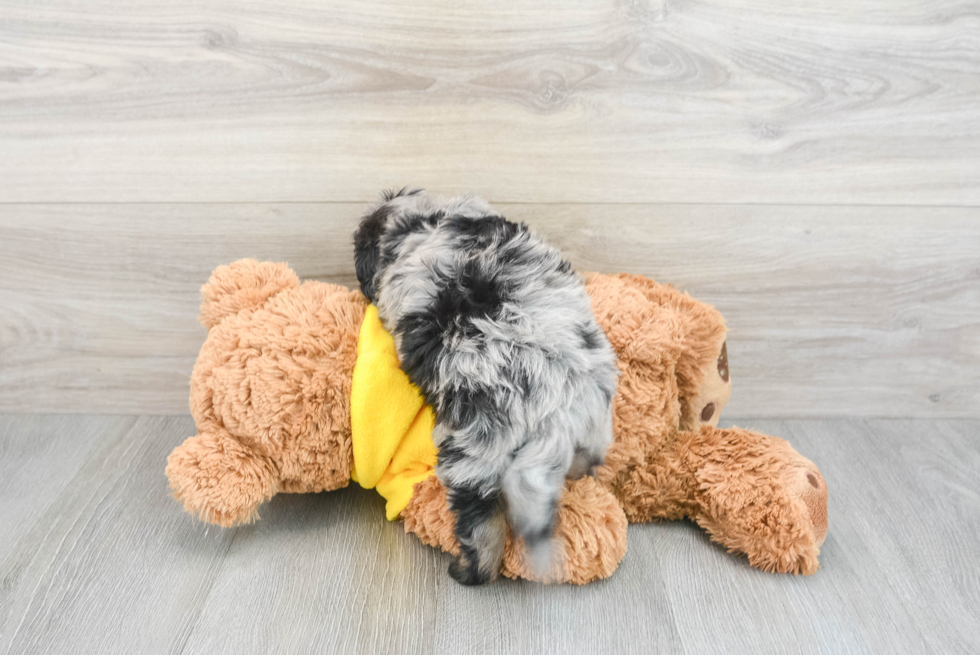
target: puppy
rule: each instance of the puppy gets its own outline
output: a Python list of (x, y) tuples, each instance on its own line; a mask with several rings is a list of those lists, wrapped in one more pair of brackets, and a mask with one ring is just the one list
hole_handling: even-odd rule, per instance
[(393, 336), (402, 368), (436, 412), (433, 440), (439, 451), (436, 475), (447, 491), (461, 553), (450, 567), (451, 577), (464, 584), (481, 584), (497, 576), (503, 555), (508, 519), (515, 535), (524, 539), (536, 570), (545, 573), (551, 561), (550, 543), (565, 475), (578, 476), (601, 464), (612, 438), (611, 407), (618, 375), (614, 352), (593, 316), (584, 286), (559, 254), (521, 224), (512, 223), (495, 213), (485, 201), (476, 198), (434, 199), (415, 189), (386, 193), (381, 204), (362, 218), (354, 236), (356, 273), (363, 293), (377, 306), (382, 323)]

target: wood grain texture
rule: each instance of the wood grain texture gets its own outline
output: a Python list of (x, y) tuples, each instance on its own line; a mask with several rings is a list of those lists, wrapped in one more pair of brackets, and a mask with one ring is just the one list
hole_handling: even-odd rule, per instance
[[(2, 418), (3, 448), (34, 452), (34, 456), (20, 461), (18, 496), (7, 499), (22, 510), (13, 546), (0, 551), (0, 652), (11, 654), (42, 653), (180, 653), (236, 531), (202, 527), (188, 531), (188, 521), (169, 496), (164, 469), (166, 457), (175, 445), (195, 432), (188, 417), (130, 418), (73, 416), (68, 419), (33, 416)], [(51, 453), (32, 445), (44, 438), (76, 441)], [(78, 470), (64, 481), (50, 481), (52, 471)], [(33, 498), (52, 494), (56, 490), (56, 501), (39, 505)], [(79, 457), (81, 448), (88, 448), (88, 457)]]
[[(729, 320), (731, 368), (735, 387), (726, 416), (980, 416), (980, 209), (952, 208), (646, 205), (498, 205), (509, 218), (527, 222), (563, 251), (577, 268), (608, 272), (631, 271), (671, 283), (718, 307)], [(244, 257), (289, 261), (301, 276), (354, 286), (351, 235), (363, 204), (55, 205), (0, 205), (0, 410), (9, 412), (58, 411), (167, 414), (186, 411), (189, 374), (206, 333), (197, 323), (198, 291), (214, 267)]]
[(616, 202), (980, 204), (980, 33), (974, 0), (831, 2), (611, 0), (516, 2), (433, 0), (417, 3), (298, 0), (283, 3), (173, 0), (165, 3), (94, 2), (2, 0), (0, 9), (0, 201), (364, 201), (383, 185), (420, 184), (443, 192), (467, 188), (500, 202)]
[[(688, 653), (835, 653), (976, 652), (980, 638), (980, 420), (842, 420), (742, 421), (742, 425), (785, 437), (803, 454), (818, 463), (830, 489), (830, 532), (821, 553), (821, 570), (810, 578), (767, 574), (724, 552), (690, 522), (630, 526), (628, 554), (612, 579), (583, 587), (551, 586), (503, 580), (482, 588), (463, 588), (447, 577), (448, 558), (383, 519), (383, 502), (374, 492), (353, 488), (327, 494), (277, 496), (265, 509), (258, 524), (230, 531), (215, 530), (185, 514), (168, 493), (163, 472), (165, 455), (194, 429), (190, 418), (0, 416), (0, 453), (15, 453), (19, 495), (3, 492), (2, 519), (17, 516), (19, 534), (0, 555), (0, 653), (236, 653), (473, 653), (542, 654), (683, 652)], [(78, 441), (78, 446), (38, 447), (39, 435)], [(63, 471), (69, 483), (53, 484), (53, 471)]]
[[(75, 480), (89, 455), (102, 443), (130, 430), (135, 420), (133, 417), (104, 417), (80, 419), (72, 416), (45, 417), (29, 415), (21, 415), (0, 421), (0, 533), (0, 562), (4, 561), (18, 542), (31, 530), (37, 517), (45, 515), (59, 504), (59, 500)], [(2, 584), (6, 585), (10, 580), (5, 579)]]

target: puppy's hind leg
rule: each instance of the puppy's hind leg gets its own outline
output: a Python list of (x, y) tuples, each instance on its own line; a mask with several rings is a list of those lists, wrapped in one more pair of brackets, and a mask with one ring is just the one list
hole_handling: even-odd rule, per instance
[[(440, 436), (437, 437), (439, 445), (439, 459), (436, 470), (439, 480), (447, 490), (448, 505), (455, 518), (454, 534), (460, 547), (460, 553), (449, 569), (450, 576), (462, 584), (471, 585), (482, 584), (496, 577), (500, 571), (506, 540), (506, 522), (503, 511), (503, 502), (498, 474), (490, 466), (469, 454), (459, 446), (455, 435)], [(444, 426), (437, 425), (436, 430), (441, 432)]]
[(475, 486), (448, 486), (447, 493), (449, 505), (456, 519), (455, 534), (460, 547), (460, 554), (450, 566), (449, 573), (457, 582), (466, 585), (482, 584), (495, 578), (499, 573), (506, 541), (506, 522), (503, 511), (500, 488)]
[(557, 517), (558, 502), (564, 486), (565, 475), (571, 463), (572, 455), (565, 445), (553, 439), (542, 439), (525, 444), (519, 451), (504, 476), (503, 491), (511, 526), (516, 536), (523, 537), (534, 573), (543, 578), (547, 578), (557, 553), (552, 553), (552, 538)]

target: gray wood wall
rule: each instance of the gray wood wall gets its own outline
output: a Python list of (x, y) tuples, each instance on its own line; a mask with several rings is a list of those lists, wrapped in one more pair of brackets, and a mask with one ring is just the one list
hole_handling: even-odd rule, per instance
[(469, 191), (486, 196), (511, 218), (527, 221), (585, 269), (646, 273), (714, 304), (728, 317), (734, 390), (728, 417), (879, 416), (980, 417), (980, 3), (956, 0), (783, 1), (633, 2), (589, 1), (372, 3), (305, 0), (250, 2), (176, 0), (135, 7), (120, 0), (0, 2), (0, 412), (184, 413), (190, 371), (205, 331), (196, 324), (197, 290), (214, 266), (245, 256), (289, 261), (301, 276), (353, 285), (350, 234), (359, 213), (383, 186), (419, 185), (441, 193)]

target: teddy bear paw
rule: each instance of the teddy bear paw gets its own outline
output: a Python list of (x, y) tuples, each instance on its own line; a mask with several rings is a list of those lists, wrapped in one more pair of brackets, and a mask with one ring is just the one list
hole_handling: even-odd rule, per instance
[(790, 472), (787, 486), (792, 493), (803, 502), (808, 512), (816, 547), (822, 546), (826, 538), (828, 529), (828, 492), (827, 485), (822, 475), (816, 467), (807, 462), (808, 466), (802, 466)]

